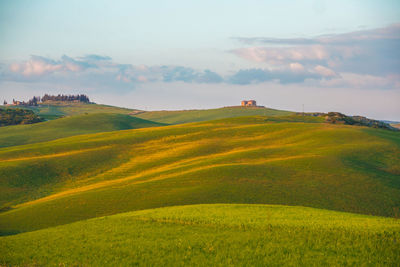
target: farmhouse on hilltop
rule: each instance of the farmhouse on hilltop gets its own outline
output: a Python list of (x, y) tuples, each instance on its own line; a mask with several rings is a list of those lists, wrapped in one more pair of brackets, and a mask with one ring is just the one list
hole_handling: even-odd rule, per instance
[(257, 106), (256, 103), (256, 101), (254, 100), (244, 100), (241, 102), (241, 106)]

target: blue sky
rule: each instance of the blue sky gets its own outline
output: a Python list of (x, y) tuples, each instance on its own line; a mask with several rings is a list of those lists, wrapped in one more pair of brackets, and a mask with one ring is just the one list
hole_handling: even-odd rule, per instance
[(262, 1), (258, 0), (238, 1), (63, 1), (0, 1), (0, 97), (9, 100), (14, 97), (24, 99), (43, 93), (87, 93), (94, 101), (136, 108), (159, 109), (203, 108), (238, 104), (242, 98), (256, 98), (261, 105), (298, 111), (304, 103), (307, 111), (328, 111), (332, 110), (384, 119), (400, 120), (400, 58), (398, 50), (400, 43), (400, 1), (327, 1), (321, 0), (299, 1)]

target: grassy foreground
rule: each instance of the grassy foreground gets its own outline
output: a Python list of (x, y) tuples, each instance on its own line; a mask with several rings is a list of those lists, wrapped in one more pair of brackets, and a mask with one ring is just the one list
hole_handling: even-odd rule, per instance
[(300, 207), (265, 205), (210, 205), (182, 206), (140, 211), (99, 218), (7, 237), (0, 237), (0, 265), (31, 266), (131, 266), (135, 265), (148, 266), (325, 266), (396, 266), (400, 261), (400, 220)]

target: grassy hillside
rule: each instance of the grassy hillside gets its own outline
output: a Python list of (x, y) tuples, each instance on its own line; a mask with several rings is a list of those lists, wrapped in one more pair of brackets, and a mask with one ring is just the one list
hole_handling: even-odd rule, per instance
[(153, 122), (130, 116), (129, 115), (119, 114), (96, 113), (96, 114), (81, 115), (44, 122), (36, 124), (0, 127), (0, 147), (14, 146), (53, 140), (64, 137), (83, 134), (121, 130), (141, 128), (158, 126), (162, 126), (163, 124)]
[(32, 110), (36, 114), (45, 119), (49, 120), (58, 118), (66, 116), (80, 115), (84, 114), (97, 113), (109, 113), (128, 114), (135, 111), (135, 110), (106, 105), (96, 104), (89, 104), (81, 102), (53, 102), (49, 103), (44, 103), (36, 107), (34, 106), (29, 107), (27, 106), (9, 106), (6, 108), (20, 108)]
[(0, 237), (0, 265), (43, 266), (193, 266), (353, 266), (396, 266), (400, 261), (400, 247), (398, 243), (400, 236), (400, 221), (395, 219), (352, 214), (300, 207), (265, 205), (195, 205), (138, 211), (84, 221), (48, 229), (6, 237)]
[(44, 143), (4, 148), (0, 149), (0, 204), (5, 211), (9, 206), (13, 209), (0, 213), (0, 230), (4, 233), (34, 230), (90, 218), (129, 211), (175, 205), (214, 203), (255, 203), (297, 205), (368, 214), (388, 216), (397, 216), (400, 203), (400, 133), (363, 127), (314, 123), (290, 122), (300, 119), (292, 116), (267, 118), (259, 117), (237, 118), (190, 124), (75, 136)]
[(292, 112), (272, 109), (259, 107), (228, 107), (215, 109), (199, 110), (189, 110), (167, 111), (160, 111), (140, 112), (139, 110), (135, 116), (145, 119), (158, 122), (170, 124), (175, 124), (204, 121), (220, 119), (237, 117), (244, 116), (253, 116), (257, 115), (264, 116), (281, 116), (290, 115), (294, 113)]

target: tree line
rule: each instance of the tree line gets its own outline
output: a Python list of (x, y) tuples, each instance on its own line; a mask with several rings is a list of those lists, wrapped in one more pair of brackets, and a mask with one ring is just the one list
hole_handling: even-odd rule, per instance
[(71, 95), (66, 95), (60, 94), (56, 96), (57, 95), (51, 95), (45, 94), (39, 101), (45, 102), (50, 100), (51, 101), (76, 101), (88, 103), (90, 102), (89, 97), (83, 94)]
[[(54, 101), (73, 102), (77, 102), (90, 103), (89, 97), (88, 96), (83, 94), (71, 95), (66, 95), (62, 94), (54, 95), (45, 94), (43, 97), (37, 96), (35, 96), (27, 101), (28, 102), (22, 101), (20, 101), (13, 99), (13, 105), (26, 106), (37, 106), (41, 103), (47, 102), (48, 101)], [(4, 100), (3, 104), (5, 105), (9, 104)]]

